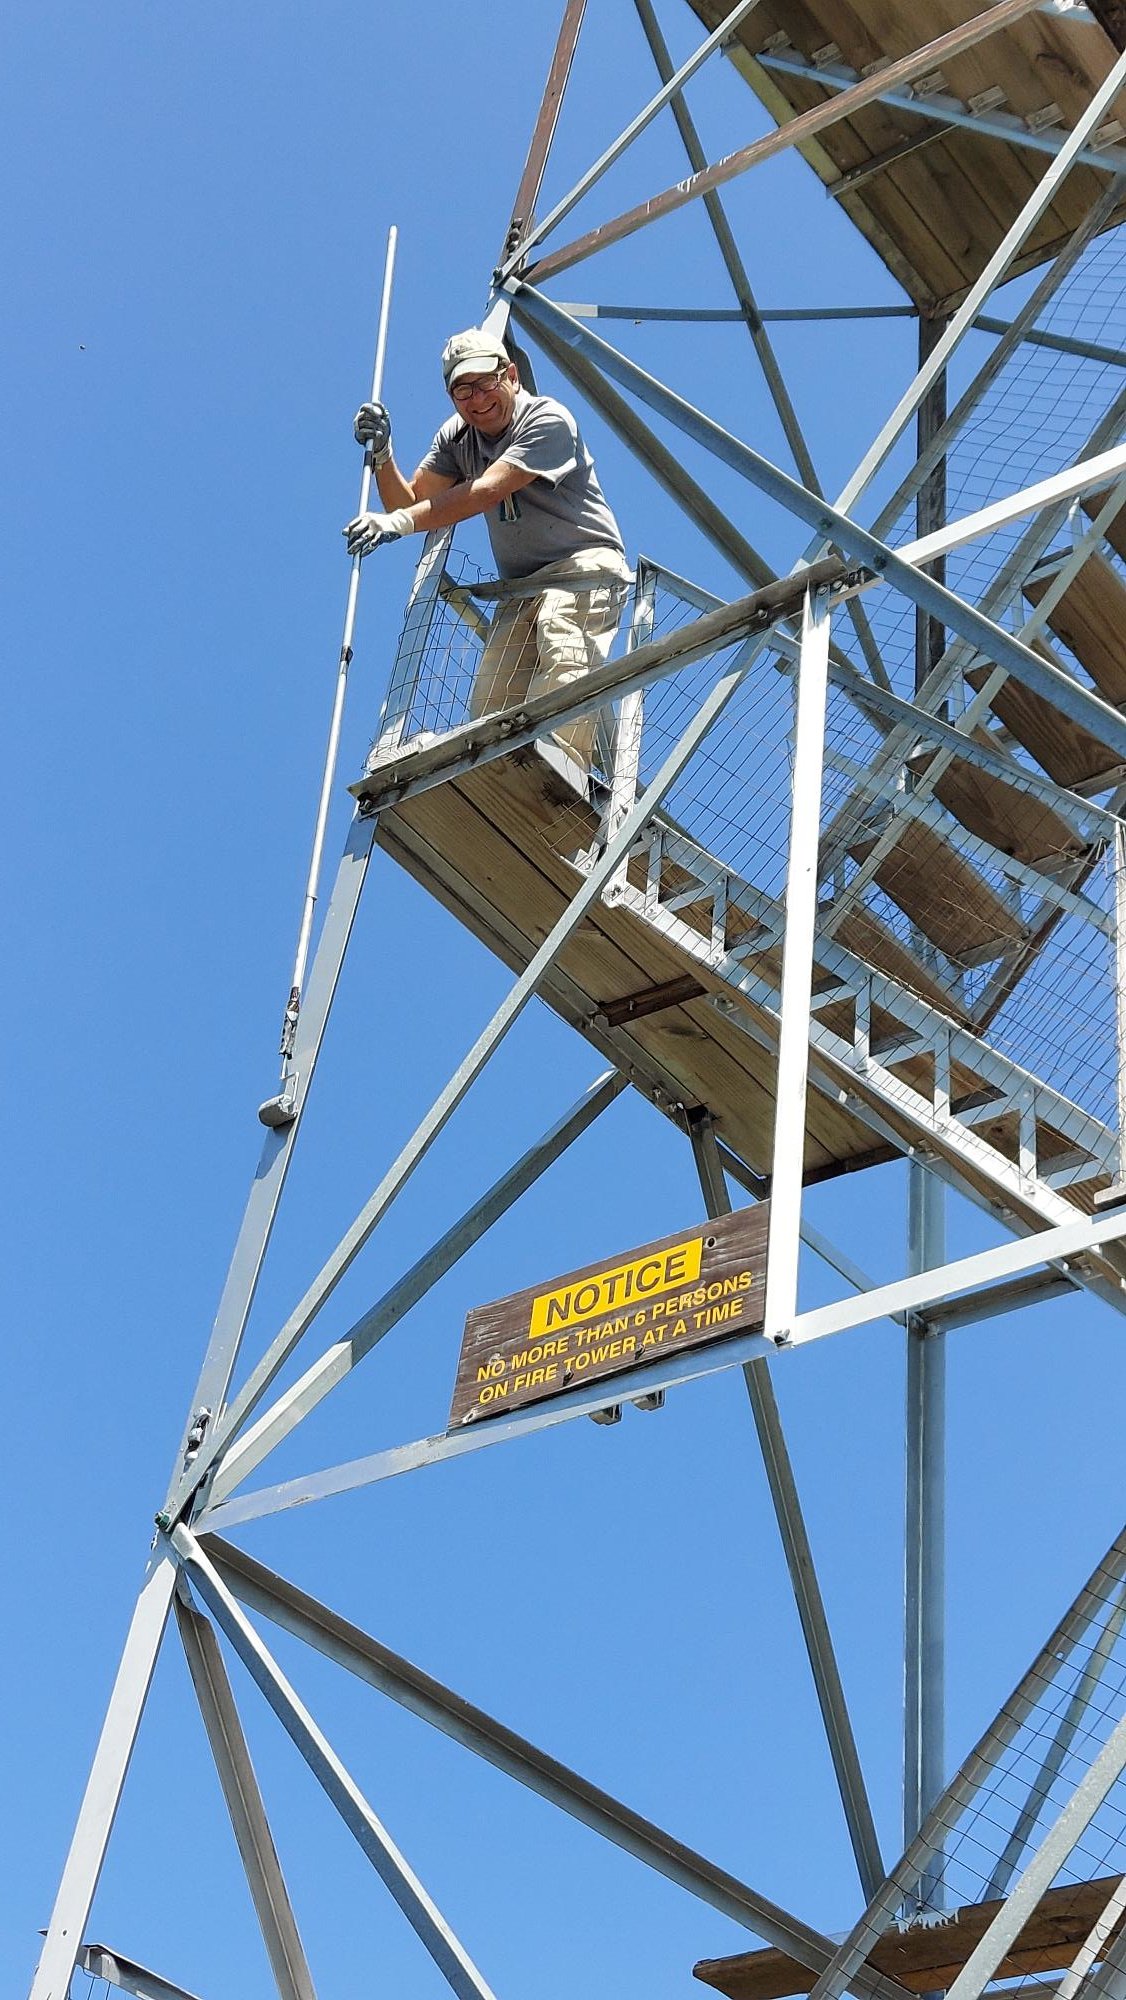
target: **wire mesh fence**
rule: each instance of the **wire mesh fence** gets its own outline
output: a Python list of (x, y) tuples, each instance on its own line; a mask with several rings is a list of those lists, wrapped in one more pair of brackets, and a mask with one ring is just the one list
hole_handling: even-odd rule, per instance
[[(1087, 1981), (1122, 1950), (1122, 1920), (1126, 1905), (1126, 1640), (1126, 1534), (1118, 1536), (1046, 1644), (928, 1814), (924, 1826), (837, 1955), (836, 1966), (818, 1990), (840, 1994), (863, 1958), (878, 1945), (880, 1969), (919, 1985), (903, 1948), (884, 1927), (894, 1915), (905, 1929), (945, 1911), (947, 1919), (985, 1905), (962, 1935), (936, 1933), (931, 1969), (936, 1986), (951, 1987), (980, 1941), (976, 1976), (962, 1982), (976, 1989), (994, 1979), (1039, 1983), (1068, 2000), (1094, 1990)], [(1016, 1888), (1020, 1899), (998, 1919), (997, 1904)]]

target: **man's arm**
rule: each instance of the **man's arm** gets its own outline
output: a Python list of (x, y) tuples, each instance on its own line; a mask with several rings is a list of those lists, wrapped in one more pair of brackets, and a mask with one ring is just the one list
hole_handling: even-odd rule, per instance
[[(415, 504), (405, 503), (414, 523), (414, 530), (420, 532), (447, 526), (492, 510), (513, 493), (530, 483), (537, 475), (502, 459), (497, 461), (474, 480), (450, 484), (432, 474), (415, 474)], [(422, 489), (429, 483), (429, 490)]]
[(412, 479), (408, 481), (391, 456), (376, 469), (376, 483), (385, 508), (389, 510), (411, 506), (415, 502), (428, 500), (455, 485), (453, 478), (421, 467), (415, 471)]
[(383, 541), (414, 532), (428, 532), (492, 510), (519, 489), (531, 483), (537, 474), (501, 458), (472, 481), (452, 482), (432, 472), (418, 472), (410, 483), (397, 474), (397, 484), (384, 489), (383, 474), (392, 461), (388, 460), (378, 473), (381, 497), (388, 502), (392, 492), (402, 490), (405, 497), (397, 501), (388, 516), (359, 515), (345, 529), (349, 554), (365, 554)]

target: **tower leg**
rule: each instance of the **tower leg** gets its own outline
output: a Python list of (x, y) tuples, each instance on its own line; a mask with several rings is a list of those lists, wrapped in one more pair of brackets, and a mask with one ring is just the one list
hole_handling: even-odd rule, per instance
[(152, 1554), (136, 1605), (78, 1817), (29, 2000), (66, 2000), (137, 1734), (171, 1602), (177, 1573), (175, 1564), (163, 1549)]
[[(907, 1328), (905, 1585), (904, 1847), (910, 1844), (944, 1784), (945, 1336), (910, 1316)], [(927, 1169), (912, 1161), (908, 1171), (908, 1262), (912, 1274), (942, 1264), (945, 1258), (945, 1188)], [(936, 1908), (941, 1902), (941, 1857), (935, 1857), (918, 1888), (919, 1907)]]
[[(906, 1418), (903, 1816), (905, 1848), (913, 1840), (944, 1782), (945, 1337), (909, 1315), (906, 1328)], [(908, 1168), (908, 1272), (912, 1275), (945, 1262), (945, 1187), (924, 1166), (912, 1160)], [(916, 501), (916, 529), (921, 536), (945, 525), (947, 510), (946, 460), (941, 458), (922, 483)], [(915, 683), (921, 689), (945, 651), (946, 628), (924, 610), (916, 608)], [(917, 446), (921, 458), (947, 419), (947, 375), (943, 369), (932, 383), (917, 413)], [(918, 1886), (919, 1908), (941, 1907), (942, 1865), (938, 1854)], [(921, 370), (945, 331), (945, 322), (920, 320), (918, 356)], [(945, 563), (941, 557), (929, 569), (939, 582), (945, 582)]]

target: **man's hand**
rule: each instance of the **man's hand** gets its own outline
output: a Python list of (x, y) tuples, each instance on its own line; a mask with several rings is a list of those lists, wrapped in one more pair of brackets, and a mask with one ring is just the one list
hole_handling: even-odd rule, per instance
[(371, 446), (373, 467), (379, 468), (391, 457), (391, 421), (389, 413), (381, 403), (367, 402), (360, 407), (354, 419), (354, 434), (358, 443)]
[(363, 556), (382, 545), (414, 532), (414, 521), (408, 509), (402, 508), (389, 513), (367, 512), (357, 515), (342, 531), (346, 538), (348, 554), (352, 556)]

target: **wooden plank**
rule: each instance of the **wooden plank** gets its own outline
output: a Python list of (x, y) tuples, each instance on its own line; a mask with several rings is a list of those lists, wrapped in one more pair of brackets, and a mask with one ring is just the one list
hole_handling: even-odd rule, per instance
[[(1097, 551), (1090, 554), (1048, 616), (1047, 624), (1069, 648), (1108, 701), (1118, 707), (1126, 701), (1126, 584), (1117, 570)], [(1054, 569), (1035, 572), (1024, 581), (1024, 595), (1034, 606), (1041, 601), (1054, 577)]]
[(951, 993), (929, 974), (915, 954), (884, 925), (877, 915), (861, 904), (846, 913), (834, 935), (844, 948), (954, 1019), (967, 1023), (968, 1016)]
[[(1105, 537), (1117, 554), (1126, 562), (1126, 504), (1124, 504), (1110, 522), (1105, 532)], [(1094, 520), (1111, 495), (1108, 487), (1101, 492), (1086, 495), (1082, 501), (1082, 506), (1089, 517)]]
[[(1047, 859), (1076, 858), (1084, 851), (1081, 840), (1063, 818), (1035, 796), (1008, 784), (995, 774), (955, 759), (934, 787), (935, 796), (961, 825), (999, 850), (1033, 867)], [(911, 770), (922, 774), (931, 760), (929, 753), (909, 761)]]
[[(1067, 787), (1087, 782), (1117, 767), (1113, 754), (1094, 737), (1037, 694), (1010, 676), (991, 700), (992, 710), (1053, 780)], [(988, 667), (969, 668), (965, 677), (971, 686), (979, 690), (995, 669)]]
[[(963, 1907), (940, 1925), (886, 1933), (871, 1951), (866, 1964), (881, 1973), (889, 1974), (913, 1992), (945, 1990), (952, 1984), (1003, 1903), (998, 1900)], [(1065, 1969), (1114, 1891), (1118, 1877), (1049, 1889), (995, 1977), (1001, 1979)], [(816, 1975), (780, 1950), (768, 1949), (696, 1963), (694, 1976), (734, 2000), (782, 2000), (811, 1991)]]
[[(1021, 921), (976, 869), (934, 829), (904, 813), (895, 845), (877, 866), (874, 881), (939, 949), (957, 962), (978, 962), (986, 952), (1000, 952), (1021, 939)], [(876, 845), (876, 835), (851, 841), (849, 853), (862, 862)]]

